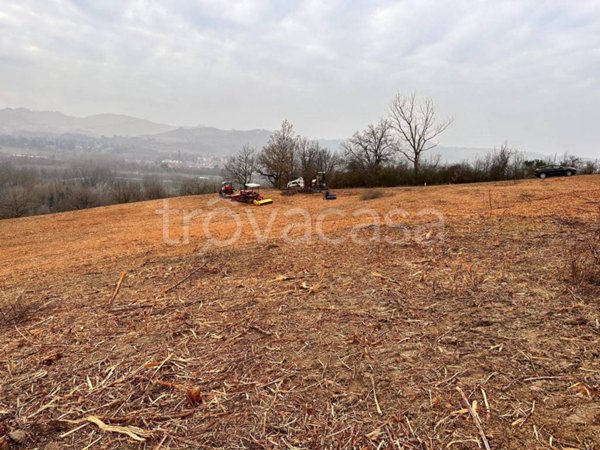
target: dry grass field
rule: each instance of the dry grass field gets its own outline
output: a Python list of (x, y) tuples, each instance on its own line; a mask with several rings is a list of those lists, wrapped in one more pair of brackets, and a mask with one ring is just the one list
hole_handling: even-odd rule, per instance
[[(272, 191), (273, 205), (261, 207), (233, 205), (212, 195), (170, 199), (169, 242), (165, 242), (161, 200), (0, 222), (0, 449), (194, 449), (198, 448), (377, 449), (600, 449), (600, 176), (579, 176), (570, 178), (451, 186), (382, 189), (382, 197), (361, 201), (362, 190), (338, 190), (335, 202), (308, 195), (285, 197)], [(222, 241), (239, 234), (229, 245), (216, 245), (206, 234)], [(189, 218), (188, 240), (182, 239), (184, 214)]]

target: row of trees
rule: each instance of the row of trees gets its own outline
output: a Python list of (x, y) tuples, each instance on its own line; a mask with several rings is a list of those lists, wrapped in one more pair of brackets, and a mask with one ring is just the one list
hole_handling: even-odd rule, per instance
[(414, 93), (408, 96), (396, 95), (390, 104), (383, 118), (376, 124), (369, 124), (365, 130), (355, 132), (353, 136), (343, 144), (343, 148), (348, 169), (362, 176), (366, 184), (373, 185), (378, 184), (378, 179), (382, 168), (401, 159), (412, 166), (413, 177), (416, 182), (419, 178), (425, 152), (434, 148), (437, 144), (436, 139), (452, 124), (452, 119), (448, 119), (439, 121), (436, 116), (434, 105), (431, 99), (418, 100)]
[(176, 182), (168, 183), (154, 175), (146, 175), (139, 180), (118, 178), (110, 168), (91, 163), (50, 171), (32, 167), (19, 167), (9, 163), (0, 164), (0, 218), (10, 218), (80, 209), (111, 204), (163, 198), (175, 195), (192, 195), (216, 191), (215, 183), (193, 177), (183, 177)]
[(474, 160), (451, 164), (442, 163), (438, 155), (432, 156), (423, 155), (421, 159), (418, 174), (415, 176), (414, 165), (406, 159), (394, 157), (385, 162), (368, 172), (355, 168), (352, 159), (347, 159), (341, 169), (329, 175), (330, 185), (337, 187), (359, 187), (417, 185), (430, 184), (450, 184), (495, 181), (523, 179), (533, 177), (536, 168), (550, 164), (574, 165), (580, 174), (598, 173), (600, 169), (600, 163), (592, 161), (582, 161), (569, 155), (564, 155), (560, 158), (556, 156), (547, 160), (528, 160), (517, 150), (504, 143), (500, 148), (489, 151)]
[(438, 120), (432, 99), (419, 100), (414, 93), (405, 97), (399, 94), (394, 97), (381, 120), (355, 133), (343, 143), (340, 154), (319, 146), (318, 142), (297, 135), (289, 121), (284, 121), (280, 129), (273, 132), (270, 141), (259, 151), (247, 146), (228, 160), (225, 166), (224, 175), (243, 186), (256, 173), (270, 181), (275, 188), (283, 188), (288, 181), (300, 176), (308, 180), (312, 179), (317, 171), (327, 172), (329, 184), (340, 187), (385, 186), (420, 184), (458, 183), (515, 179), (532, 176), (538, 166), (559, 162), (579, 167), (581, 173), (593, 173), (598, 170), (597, 164), (566, 155), (560, 161), (555, 157), (553, 161), (526, 160), (521, 153), (505, 144), (473, 161), (456, 164), (442, 164), (439, 157), (428, 157), (427, 152), (436, 146), (438, 137), (452, 124), (452, 119)]
[(321, 146), (318, 141), (305, 138), (296, 134), (291, 123), (284, 121), (280, 129), (274, 131), (269, 141), (260, 152), (248, 146), (244, 146), (237, 154), (231, 156), (225, 163), (224, 172), (227, 177), (238, 184), (243, 185), (249, 182), (255, 172), (268, 179), (275, 188), (282, 188), (292, 179), (300, 176), (308, 180), (312, 179), (317, 171), (334, 172), (341, 166), (341, 156)]
[(282, 188), (289, 180), (301, 176), (309, 181), (318, 170), (331, 174), (344, 166), (346, 170), (360, 175), (364, 184), (375, 185), (379, 183), (380, 173), (383, 167), (394, 161), (400, 156), (411, 164), (415, 180), (419, 177), (424, 153), (437, 145), (436, 138), (450, 126), (452, 119), (437, 121), (433, 100), (427, 99), (419, 102), (415, 94), (404, 96), (398, 94), (392, 101), (384, 118), (377, 123), (369, 125), (365, 130), (357, 132), (343, 144), (344, 155), (341, 155), (321, 147), (318, 141), (312, 141), (296, 134), (291, 123), (284, 121), (280, 129), (273, 132), (269, 141), (259, 153), (247, 145), (238, 153), (230, 157), (225, 165), (224, 172), (229, 178), (241, 184), (247, 183), (255, 172), (268, 179), (275, 188)]

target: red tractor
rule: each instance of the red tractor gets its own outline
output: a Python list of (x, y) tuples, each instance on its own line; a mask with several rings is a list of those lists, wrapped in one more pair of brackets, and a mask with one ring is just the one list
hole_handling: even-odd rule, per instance
[(230, 181), (223, 181), (221, 187), (219, 191), (219, 195), (222, 197), (226, 198), (230, 198), (230, 196), (234, 194), (234, 190), (233, 183)]

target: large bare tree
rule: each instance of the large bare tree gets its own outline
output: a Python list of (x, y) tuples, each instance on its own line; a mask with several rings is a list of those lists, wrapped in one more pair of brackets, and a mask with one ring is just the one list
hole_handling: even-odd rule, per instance
[(296, 170), (298, 175), (303, 177), (305, 181), (310, 181), (316, 176), (317, 172), (324, 172), (329, 176), (335, 171), (340, 164), (340, 160), (339, 155), (321, 146), (317, 140), (311, 140), (303, 137), (298, 139), (297, 155)]
[(395, 150), (390, 122), (386, 120), (382, 120), (376, 125), (371, 124), (364, 130), (360, 132), (355, 132), (353, 136), (344, 143), (343, 146), (348, 163), (351, 168), (360, 172), (365, 176), (368, 184), (373, 184), (380, 168), (387, 162), (391, 160)]
[(388, 115), (390, 123), (397, 136), (396, 149), (412, 163), (415, 176), (419, 174), (422, 153), (434, 148), (438, 144), (435, 139), (451, 125), (452, 119), (437, 121), (434, 105), (432, 99), (425, 99), (419, 103), (415, 93), (405, 96), (398, 93), (388, 108)]
[(303, 137), (298, 139), (297, 154), (297, 175), (301, 176), (306, 180), (310, 181), (320, 169), (317, 164), (317, 158), (321, 149), (319, 145), (318, 141), (311, 141)]
[(258, 172), (269, 179), (275, 188), (281, 188), (285, 186), (295, 174), (296, 168), (296, 156), (299, 140), (295, 132), (291, 123), (285, 120), (282, 124), (280, 129), (273, 132), (268, 143), (262, 149), (257, 158), (257, 162)]
[(227, 159), (224, 166), (224, 174), (233, 181), (243, 186), (251, 181), (252, 175), (255, 170), (256, 162), (256, 150), (248, 145), (244, 145), (241, 150)]
[(338, 153), (327, 148), (321, 148), (317, 154), (316, 159), (316, 165), (319, 171), (325, 172), (329, 176), (337, 171), (342, 163), (342, 159)]

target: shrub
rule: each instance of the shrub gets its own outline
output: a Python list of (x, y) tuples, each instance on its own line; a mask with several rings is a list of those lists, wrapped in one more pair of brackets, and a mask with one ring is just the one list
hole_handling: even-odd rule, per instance
[(145, 199), (151, 200), (163, 198), (167, 197), (168, 195), (165, 187), (158, 177), (154, 176), (145, 176), (142, 181), (143, 191)]
[(10, 327), (18, 325), (28, 320), (36, 308), (36, 303), (33, 301), (24, 297), (23, 293), (13, 298), (6, 298), (0, 299), (0, 326), (10, 326)]
[(597, 222), (588, 232), (583, 233), (579, 244), (573, 247), (568, 262), (571, 281), (578, 284), (581, 287), (591, 287), (600, 288), (600, 207)]
[(139, 183), (134, 181), (116, 180), (112, 185), (110, 189), (110, 195), (113, 202), (120, 203), (125, 203), (137, 201), (142, 197), (141, 191), (141, 187)]
[(198, 195), (208, 193), (215, 193), (214, 184), (209, 183), (205, 180), (196, 178), (185, 178), (181, 183), (179, 190), (179, 195), (185, 196), (186, 195)]
[(584, 285), (600, 287), (600, 239), (592, 237), (580, 248), (573, 251), (570, 262), (570, 275), (572, 281), (580, 285)]

